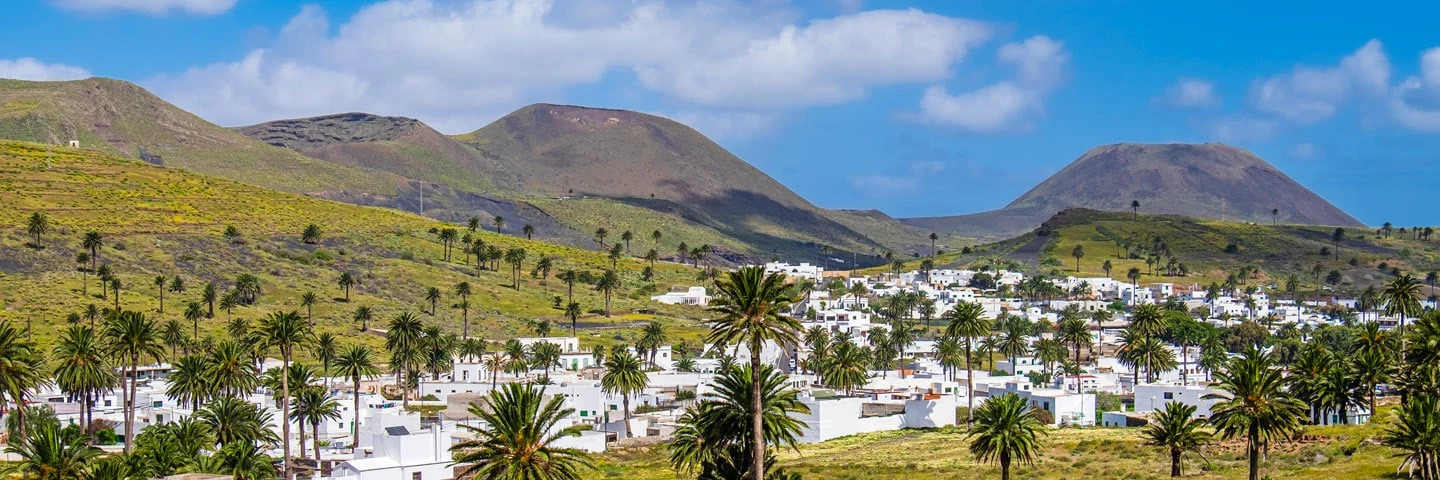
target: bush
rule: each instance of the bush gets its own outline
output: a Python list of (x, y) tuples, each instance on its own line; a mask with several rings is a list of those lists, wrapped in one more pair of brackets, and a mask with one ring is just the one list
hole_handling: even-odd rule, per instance
[(438, 397), (432, 394), (426, 394), (419, 399), (422, 401), (438, 401)]
[(1048, 425), (1053, 424), (1055, 420), (1052, 414), (1047, 410), (1035, 408), (1034, 410), (1036, 418), (1043, 423)]

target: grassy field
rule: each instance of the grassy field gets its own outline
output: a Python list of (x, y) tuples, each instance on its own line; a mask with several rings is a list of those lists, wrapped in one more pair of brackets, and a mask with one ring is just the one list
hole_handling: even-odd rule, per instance
[[(801, 447), (781, 454), (782, 465), (808, 479), (861, 480), (906, 480), (916, 478), (971, 479), (999, 478), (999, 465), (980, 464), (968, 450), (969, 442), (962, 427), (928, 430), (910, 430), (857, 435)], [(1156, 479), (1169, 477), (1169, 454), (1157, 448), (1145, 446), (1141, 429), (1088, 428), (1048, 430), (1042, 452), (1033, 466), (1017, 465), (1011, 470), (1014, 478), (1051, 478)], [(1383, 424), (1357, 426), (1315, 427), (1306, 429), (1300, 441), (1272, 446), (1268, 461), (1262, 463), (1262, 476), (1274, 479), (1328, 478), (1333, 480), (1387, 478), (1394, 473), (1401, 459), (1395, 457), (1396, 451), (1372, 441), (1383, 431)], [(606, 453), (599, 460), (599, 470), (590, 474), (591, 479), (620, 478), (640, 480), (672, 480), (680, 477), (667, 465), (663, 446), (630, 448)], [(1203, 450), (1205, 458), (1189, 455), (1184, 459), (1185, 478), (1206, 479), (1246, 478), (1247, 473), (1244, 443), (1238, 439), (1208, 446)], [(1388, 409), (1381, 408), (1383, 416), (1388, 417)]]
[[(85, 287), (74, 259), (85, 231), (96, 230), (106, 237), (99, 262), (110, 265), (122, 282), (120, 306), (180, 320), (184, 303), (198, 300), (204, 282), (215, 282), (223, 291), (243, 272), (260, 277), (263, 293), (257, 304), (235, 309), (232, 316), (253, 320), (276, 310), (301, 310), (298, 299), (306, 292), (315, 292), (322, 300), (313, 309), (320, 329), (375, 343), (379, 337), (353, 334), (352, 312), (361, 304), (373, 308), (377, 325), (399, 312), (429, 310), (423, 292), (432, 285), (446, 292), (434, 316), (422, 316), (458, 333), (462, 319), (452, 287), (462, 281), (472, 284), (471, 332), (495, 340), (534, 333), (528, 325), (539, 318), (553, 320), (557, 335), (569, 323), (553, 305), (553, 298), (566, 295), (565, 285), (553, 276), (565, 268), (599, 273), (611, 263), (602, 253), (481, 231), (473, 234), (500, 248), (522, 247), (530, 253), (516, 291), (507, 264), (497, 271), (479, 270), (456, 250), (450, 262), (442, 261), (442, 247), (427, 230), (448, 225), (430, 219), (391, 210), (356, 206), (272, 191), (86, 150), (57, 149), (48, 153), (43, 145), (0, 141), (0, 201), (9, 207), (0, 211), (0, 318), (33, 324), (37, 340), (52, 336), (70, 313), (80, 312), (86, 305), (113, 306), (113, 297), (102, 300), (93, 274)], [(695, 284), (695, 269), (661, 262), (653, 282), (640, 279), (643, 260), (626, 258), (619, 265), (624, 286), (612, 299), (613, 318), (586, 314), (580, 336), (588, 342), (611, 343), (635, 338), (633, 323), (656, 318), (667, 324), (676, 339), (698, 338), (703, 311), (690, 307), (657, 306), (647, 301), (650, 293)], [(42, 237), (43, 250), (27, 247), (26, 220), (34, 211), (48, 214), (53, 231)], [(184, 293), (165, 292), (165, 314), (158, 314), (159, 290), (152, 284), (155, 275), (182, 275), (188, 287)], [(602, 293), (577, 282), (574, 295), (587, 311), (602, 309)], [(540, 254), (557, 259), (548, 281), (528, 275)], [(335, 281), (343, 271), (360, 279), (347, 303)], [(311, 222), (325, 230), (316, 245), (300, 243), (299, 232)], [(220, 330), (228, 314), (217, 310), (215, 319), (201, 320), (202, 334)], [(228, 224), (238, 228), (244, 240), (232, 244), (221, 235)], [(638, 308), (659, 308), (654, 314), (623, 314)]]
[[(1397, 268), (1423, 278), (1426, 273), (1440, 268), (1440, 240), (1419, 240), (1396, 229), (1388, 238), (1370, 230), (1349, 229), (1335, 256), (1336, 245), (1330, 240), (1334, 227), (1227, 222), (1169, 215), (1133, 215), (1129, 213), (1071, 209), (1056, 216), (1042, 228), (1006, 241), (976, 246), (973, 254), (963, 255), (953, 250), (936, 258), (936, 265), (980, 265), (994, 258), (1017, 261), (1033, 272), (1055, 276), (1099, 277), (1107, 274), (1101, 267), (1107, 260), (1112, 264), (1111, 277), (1124, 279), (1130, 267), (1141, 269), (1141, 283), (1205, 284), (1225, 281), (1228, 275), (1247, 265), (1260, 267), (1250, 284), (1281, 284), (1293, 273), (1300, 281), (1299, 292), (1319, 292), (1330, 270), (1341, 272), (1340, 290), (1355, 291), (1389, 279), (1392, 273), (1378, 267)], [(1162, 256), (1159, 264), (1147, 266), (1145, 250), (1154, 244), (1158, 238), (1180, 264), (1186, 264), (1188, 274), (1171, 276), (1164, 271), (1168, 257)], [(1072, 253), (1077, 245), (1085, 251), (1078, 268)], [(907, 259), (906, 269), (918, 268), (921, 259)], [(1134, 246), (1128, 256), (1124, 244), (1128, 241)], [(871, 273), (886, 270), (879, 268), (865, 271)]]

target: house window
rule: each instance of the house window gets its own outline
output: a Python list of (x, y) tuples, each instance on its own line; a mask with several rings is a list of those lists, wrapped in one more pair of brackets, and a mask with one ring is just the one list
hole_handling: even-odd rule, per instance
[(413, 472), (411, 476), (411, 480), (422, 480), (422, 473), (420, 472)]
[(153, 402), (152, 403), (152, 407), (155, 408), (161, 408), (163, 405), (163, 401), (155, 401)]
[(1164, 392), (1163, 397), (1164, 399), (1168, 400), (1173, 399), (1173, 393), (1171, 392)]
[(104, 402), (104, 406), (107, 407), (111, 407), (112, 405), (112, 401), (110, 400), (105, 400)]

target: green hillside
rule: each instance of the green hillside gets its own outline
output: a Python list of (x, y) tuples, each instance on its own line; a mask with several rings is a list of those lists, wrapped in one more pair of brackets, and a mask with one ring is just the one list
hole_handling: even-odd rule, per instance
[[(962, 427), (929, 430), (907, 430), (850, 436), (779, 452), (780, 464), (805, 478), (857, 480), (908, 480), (916, 478), (975, 479), (999, 479), (999, 466), (978, 462), (968, 449), (971, 443)], [(1013, 478), (1030, 479), (1154, 479), (1169, 478), (1169, 453), (1146, 445), (1142, 429), (1086, 428), (1047, 430), (1042, 438), (1043, 446), (1032, 465), (1016, 462), (1011, 473)], [(1264, 478), (1281, 479), (1327, 478), (1336, 480), (1396, 478), (1397, 450), (1374, 443), (1392, 417), (1389, 407), (1381, 407), (1381, 423), (1356, 426), (1306, 427), (1296, 440), (1272, 444), (1261, 472)], [(678, 477), (667, 461), (667, 451), (662, 447), (638, 447), (608, 452), (599, 459), (599, 470), (590, 474), (587, 479), (620, 478), (640, 480), (672, 480)], [(1204, 459), (1188, 453), (1184, 460), (1184, 478), (1207, 479), (1247, 479), (1246, 447), (1241, 439), (1203, 447)]]
[[(1392, 229), (1389, 236), (1365, 229), (1345, 229), (1345, 238), (1338, 245), (1331, 240), (1335, 227), (1227, 222), (1172, 215), (1150, 215), (1068, 208), (1052, 217), (1038, 229), (1009, 240), (975, 247), (973, 253), (947, 255), (935, 262), (940, 265), (967, 265), (1004, 260), (1016, 261), (1033, 271), (1051, 275), (1105, 276), (1102, 266), (1107, 260), (1112, 264), (1111, 277), (1124, 278), (1132, 266), (1142, 271), (1141, 283), (1166, 282), (1181, 284), (1205, 284), (1224, 281), (1245, 266), (1259, 267), (1247, 281), (1256, 284), (1282, 284), (1293, 274), (1300, 282), (1300, 291), (1315, 291), (1324, 286), (1341, 290), (1358, 290), (1390, 278), (1395, 268), (1421, 277), (1440, 267), (1440, 239), (1423, 239), (1423, 231)], [(1084, 250), (1077, 274), (1073, 251), (1077, 245)], [(1339, 282), (1328, 281), (1332, 271), (1339, 272)], [(1158, 263), (1146, 264), (1148, 258), (1158, 258)], [(1180, 276), (1181, 264), (1187, 272)]]
[[(159, 292), (152, 282), (156, 275), (182, 275), (188, 287), (184, 293), (165, 293), (165, 319), (180, 318), (184, 302), (198, 301), (204, 282), (215, 282), (224, 292), (241, 273), (259, 277), (263, 292), (257, 304), (234, 309), (233, 317), (254, 319), (276, 310), (299, 309), (299, 296), (310, 290), (322, 298), (313, 311), (323, 331), (356, 332), (351, 313), (361, 305), (373, 308), (378, 323), (401, 311), (429, 310), (423, 292), (432, 285), (446, 292), (435, 316), (424, 317), (458, 333), (462, 319), (452, 287), (463, 280), (472, 286), (471, 330), (493, 340), (528, 333), (530, 320), (552, 319), (557, 333), (569, 323), (553, 305), (553, 297), (566, 295), (565, 285), (553, 277), (564, 268), (598, 273), (611, 264), (601, 253), (483, 231), (472, 233), (492, 246), (527, 249), (519, 290), (513, 289), (509, 266), (480, 271), (456, 250), (451, 261), (442, 261), (442, 247), (428, 229), (448, 226), (431, 219), (385, 209), (363, 207), (273, 191), (183, 171), (162, 168), (92, 150), (57, 148), (32, 143), (0, 141), (0, 201), (10, 207), (0, 211), (0, 319), (32, 323), (42, 338), (90, 304), (113, 306), (113, 297), (102, 300), (93, 274), (85, 288), (75, 260), (84, 232), (95, 230), (106, 238), (99, 261), (115, 271), (122, 284), (120, 306), (158, 314)], [(642, 260), (627, 257), (619, 262), (623, 286), (612, 298), (613, 319), (588, 313), (581, 336), (604, 343), (627, 339), (634, 321), (661, 318), (680, 339), (699, 334), (696, 319), (704, 313), (693, 308), (660, 306), (659, 314), (619, 315), (637, 308), (656, 308), (647, 300), (652, 291), (693, 285), (695, 273), (690, 267), (660, 263), (654, 281), (641, 280)], [(26, 220), (37, 211), (47, 215), (53, 230), (41, 238), (42, 249), (27, 247)], [(575, 284), (575, 298), (587, 310), (598, 311), (604, 305), (601, 293), (582, 283)], [(556, 259), (548, 281), (527, 275), (541, 254)], [(335, 282), (343, 271), (359, 278), (347, 304)], [(316, 245), (301, 243), (299, 233), (311, 222), (324, 230)], [(217, 311), (215, 319), (201, 320), (201, 331), (218, 330), (229, 314)], [(228, 225), (237, 228), (242, 236), (233, 243), (222, 235)]]

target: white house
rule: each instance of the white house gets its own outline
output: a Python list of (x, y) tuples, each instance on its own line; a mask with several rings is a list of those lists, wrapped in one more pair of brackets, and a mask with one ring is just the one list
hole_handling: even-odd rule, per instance
[(1028, 382), (1007, 382), (1003, 389), (989, 391), (991, 399), (1000, 394), (1013, 393), (1027, 400), (1031, 407), (1048, 411), (1052, 415), (1053, 421), (1052, 426), (1068, 425), (1091, 426), (1095, 424), (1096, 416), (1096, 398), (1094, 394), (1087, 393), (1081, 394), (1070, 393), (1060, 389), (1036, 388)]
[(819, 282), (823, 276), (823, 268), (819, 266), (815, 266), (808, 263), (802, 263), (795, 265), (783, 262), (769, 262), (764, 265), (765, 272), (770, 274), (777, 273), (782, 273), (789, 277), (794, 277)]
[(793, 415), (804, 424), (799, 441), (803, 443), (814, 443), (840, 437), (862, 433), (910, 428), (924, 428), (954, 425), (956, 421), (956, 397), (952, 395), (915, 395), (903, 400), (876, 400), (871, 398), (851, 397), (818, 398), (803, 394), (800, 400), (809, 407), (810, 413)]
[(404, 420), (398, 425), (383, 426), (378, 422), (362, 422), (362, 444), (370, 446), (356, 450), (356, 458), (344, 461), (335, 467), (331, 476), (335, 479), (374, 480), (441, 480), (453, 478), (452, 461), (449, 449), (453, 442), (451, 436), (455, 431), (453, 425), (446, 429), (436, 425), (421, 429), (418, 415), (405, 415), (397, 417)]
[(680, 292), (669, 292), (659, 295), (651, 297), (651, 300), (662, 304), (679, 305), (696, 305), (703, 306), (708, 305), (709, 297), (704, 287), (689, 287), (686, 291)]

